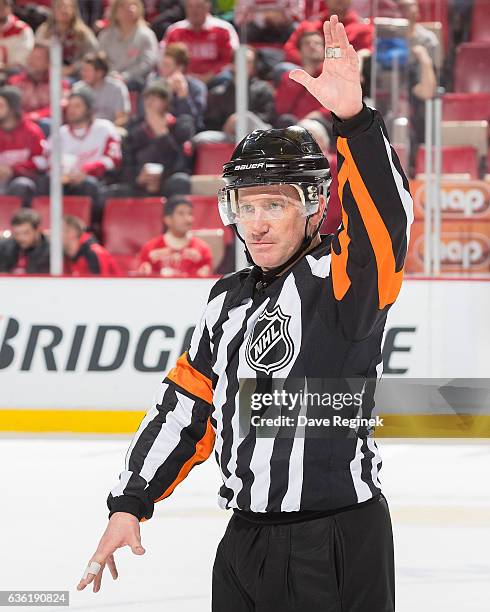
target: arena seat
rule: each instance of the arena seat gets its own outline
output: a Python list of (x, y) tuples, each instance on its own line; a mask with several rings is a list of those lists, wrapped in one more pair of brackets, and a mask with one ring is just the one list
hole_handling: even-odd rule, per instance
[(204, 143), (197, 146), (196, 150), (194, 168), (194, 174), (201, 175), (221, 175), (223, 170), (222, 165), (229, 161), (234, 150), (235, 146), (233, 143)]
[(215, 175), (193, 175), (190, 177), (191, 187), (191, 195), (212, 196), (216, 198), (218, 192), (225, 184), (225, 183), (221, 176)]
[(459, 45), (456, 51), (454, 74), (454, 89), (456, 92), (481, 93), (490, 91), (490, 72), (488, 68), (490, 64), (490, 43), (464, 43)]
[(11, 226), (11, 219), (14, 213), (22, 206), (22, 202), (20, 198), (16, 196), (4, 195), (0, 195), (0, 239), (1, 237), (1, 233), (6, 230), (10, 230)]
[(225, 250), (225, 243), (224, 238), (225, 232), (223, 228), (217, 228), (213, 229), (209, 228), (210, 229), (197, 229), (193, 230), (193, 234), (207, 243), (211, 250), (212, 254), (212, 271), (216, 270), (220, 264), (223, 258)]
[(446, 121), (450, 120), (454, 121), (483, 120), (490, 120), (490, 92), (482, 92), (480, 93), (447, 93), (442, 97), (443, 107), (443, 120)]
[(105, 208), (102, 229), (104, 240), (104, 245), (115, 258), (123, 273), (134, 270), (140, 249), (147, 241), (157, 236), (162, 229), (163, 205), (163, 199), (158, 197), (151, 198), (135, 198), (107, 199)]
[[(442, 172), (444, 175), (457, 174), (468, 174), (473, 179), (478, 179), (478, 151), (473, 147), (442, 147)], [(416, 174), (419, 175), (425, 173), (425, 147), (421, 146), (417, 151), (416, 162)]]
[(488, 0), (473, 0), (471, 31), (470, 38), (471, 42), (490, 42), (490, 6)]
[(232, 228), (229, 226), (224, 227), (218, 209), (217, 196), (211, 196), (189, 195), (188, 197), (191, 201), (193, 205), (194, 221), (194, 229), (210, 229), (223, 228), (225, 244), (228, 244), (234, 240), (234, 234)]
[[(63, 196), (63, 214), (75, 216), (81, 219), (87, 226), (90, 225), (91, 213), (91, 198), (87, 196)], [(50, 225), (50, 196), (38, 196), (33, 198), (32, 203), (32, 208), (40, 214), (41, 218), (41, 226), (43, 230), (49, 229)]]
[(482, 158), (486, 158), (488, 149), (488, 132), (489, 130), (488, 121), (483, 120), (479, 121), (442, 121), (442, 143), (443, 147), (454, 147), (469, 146), (473, 147), (478, 151), (478, 155)]

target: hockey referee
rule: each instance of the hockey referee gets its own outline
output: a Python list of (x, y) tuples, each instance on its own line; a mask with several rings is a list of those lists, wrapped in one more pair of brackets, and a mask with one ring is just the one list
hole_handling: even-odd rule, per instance
[[(245, 422), (258, 396), (268, 408), (257, 412), (254, 423), (270, 413), (277, 381), (363, 379), (380, 376), (382, 336), (388, 311), (400, 290), (413, 210), (407, 181), (379, 114), (362, 103), (358, 58), (335, 14), (324, 25), (326, 48), (322, 74), (316, 78), (299, 69), (289, 74), (332, 112), (338, 155), (338, 179), (343, 221), (336, 234), (320, 235), (319, 230), (327, 212), (330, 178), (329, 164), (309, 132), (299, 127), (253, 131), (239, 143), (223, 172), (225, 186), (218, 195), (222, 222), (231, 225), (245, 245), (250, 267), (219, 279), (211, 290), (204, 313), (193, 334), (190, 346), (163, 380), (155, 405), (147, 412), (128, 449), (124, 470), (108, 497), (109, 523), (77, 589), (84, 589), (90, 582), (98, 592), (106, 563), (114, 579), (118, 577), (113, 552), (127, 544), (135, 554), (144, 554), (139, 523), (152, 517), (155, 503), (169, 496), (194, 466), (206, 460), (213, 450), (223, 482), (217, 499), (221, 508), (234, 510), (217, 551), (213, 569), (212, 612), (391, 612), (395, 609), (393, 541), (390, 514), (378, 477), (381, 461), (370, 427), (359, 427), (354, 436), (309, 435), (317, 421), (308, 410), (301, 436), (297, 420), (291, 436), (283, 433), (291, 424), (283, 419), (275, 429), (274, 413), (264, 427)], [(305, 416), (303, 402), (290, 403), (289, 416)], [(345, 414), (369, 417), (369, 408), (352, 406)], [(249, 404), (243, 400), (243, 390), (253, 382)], [(279, 418), (291, 389), (280, 396)]]

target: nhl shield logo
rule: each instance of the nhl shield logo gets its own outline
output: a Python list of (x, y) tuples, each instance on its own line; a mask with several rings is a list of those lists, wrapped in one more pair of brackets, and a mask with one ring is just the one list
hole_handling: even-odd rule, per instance
[(273, 372), (278, 371), (290, 362), (294, 353), (294, 345), (288, 329), (289, 323), (291, 316), (283, 313), (278, 305), (271, 311), (265, 310), (258, 318), (253, 331), (247, 343), (245, 354), (248, 365), (253, 369), (257, 371), (261, 371), (268, 375)]

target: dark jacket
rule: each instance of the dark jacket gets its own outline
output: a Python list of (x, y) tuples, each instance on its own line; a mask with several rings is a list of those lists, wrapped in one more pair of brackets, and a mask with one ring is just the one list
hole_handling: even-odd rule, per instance
[[(206, 128), (210, 130), (221, 130), (228, 117), (236, 112), (235, 97), (235, 85), (234, 81), (227, 81), (212, 88), (208, 93), (207, 110), (205, 114), (205, 120)], [(271, 124), (275, 114), (274, 107), (274, 90), (270, 84), (256, 77), (252, 77), (249, 81), (248, 95), (249, 103), (249, 110), (254, 113), (263, 121)]]
[(103, 247), (96, 240), (90, 233), (86, 232), (80, 237), (80, 248), (76, 255), (72, 258), (65, 256), (64, 265), (64, 273), (74, 276), (94, 275), (115, 276), (120, 274), (117, 264), (111, 254)]
[(128, 182), (134, 182), (145, 163), (159, 163), (164, 165), (163, 177), (166, 178), (176, 172), (184, 172), (188, 170), (190, 161), (184, 152), (184, 143), (194, 136), (193, 121), (191, 117), (184, 115), (175, 120), (169, 122), (169, 132), (161, 137), (155, 135), (145, 120), (133, 124), (128, 131), (128, 135), (123, 147), (124, 179)]
[(204, 129), (204, 123), (203, 116), (206, 109), (207, 99), (207, 86), (201, 81), (193, 76), (186, 75), (189, 91), (188, 95), (184, 98), (180, 98), (175, 95), (172, 98), (170, 105), (170, 111), (174, 116), (179, 117), (183, 115), (190, 115), (194, 119), (196, 130), (199, 131)]
[[(40, 243), (36, 246), (26, 251), (27, 261), (26, 274), (48, 274), (50, 270), (50, 249), (48, 240), (43, 234)], [(21, 250), (13, 237), (5, 240), (0, 240), (0, 273), (11, 273), (16, 267)]]

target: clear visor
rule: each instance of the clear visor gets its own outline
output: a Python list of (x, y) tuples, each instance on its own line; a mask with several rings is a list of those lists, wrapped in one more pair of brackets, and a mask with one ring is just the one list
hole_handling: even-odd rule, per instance
[(298, 184), (274, 184), (261, 186), (244, 187), (237, 189), (222, 188), (218, 193), (219, 210), (224, 225), (230, 225), (236, 223), (244, 224), (261, 219), (271, 221), (282, 219), (288, 216), (292, 217), (296, 215), (304, 217), (312, 214), (318, 210), (318, 187), (311, 185), (307, 185), (308, 194), (312, 199), (306, 200), (302, 186)]

